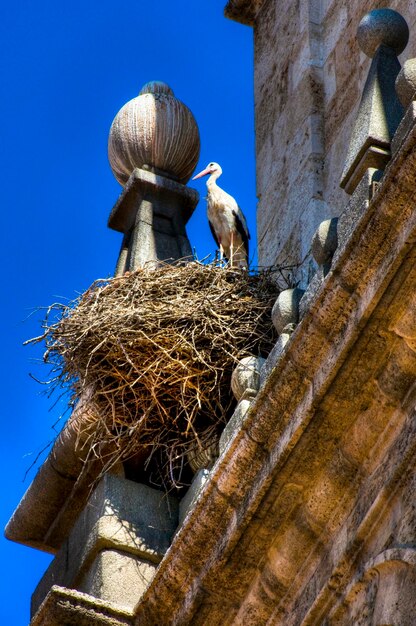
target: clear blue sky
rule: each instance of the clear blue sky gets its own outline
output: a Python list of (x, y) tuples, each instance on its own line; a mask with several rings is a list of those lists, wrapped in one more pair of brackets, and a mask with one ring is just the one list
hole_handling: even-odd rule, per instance
[[(142, 85), (150, 80), (165, 80), (194, 113), (200, 128), (202, 148), (198, 172), (211, 160), (219, 161), (224, 170), (220, 185), (237, 198), (248, 219), (254, 248), (255, 232), (255, 212), (252, 30), (223, 18), (224, 0), (184, 0), (174, 3), (166, 1), (47, 0), (37, 3), (27, 0), (3, 3), (0, 26), (1, 116), (0, 170), (2, 178), (2, 216), (1, 242), (3, 275), (2, 324), (3, 333), (2, 376), (3, 401), (1, 414), (3, 426), (1, 465), (2, 492), (1, 519), (3, 528), (33, 477), (35, 469), (24, 475), (40, 451), (54, 438), (53, 425), (62, 410), (62, 405), (50, 411), (51, 401), (42, 394), (42, 388), (29, 377), (29, 372), (44, 379), (48, 372), (39, 362), (42, 348), (22, 347), (23, 340), (39, 334), (41, 314), (33, 310), (61, 298), (70, 299), (86, 289), (95, 278), (112, 275), (122, 236), (106, 228), (107, 217), (121, 190), (107, 162), (107, 136), (112, 119), (124, 103), (137, 95)], [(23, 626), (29, 622), (30, 596), (50, 560), (49, 556), (1, 539), (2, 575), (0, 610), (0, 624)], [(194, 181), (202, 199), (187, 231), (201, 258), (216, 249), (205, 220), (204, 181)]]

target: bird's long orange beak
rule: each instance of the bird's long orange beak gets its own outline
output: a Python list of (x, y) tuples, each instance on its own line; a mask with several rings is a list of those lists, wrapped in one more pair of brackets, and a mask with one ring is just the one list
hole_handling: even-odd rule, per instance
[(192, 180), (194, 180), (202, 177), (208, 174), (210, 174), (210, 169), (208, 168), (206, 168), (198, 174), (193, 177)]

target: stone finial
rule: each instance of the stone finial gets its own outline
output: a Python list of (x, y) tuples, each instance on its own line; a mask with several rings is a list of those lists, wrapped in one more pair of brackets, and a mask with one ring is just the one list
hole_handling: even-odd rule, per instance
[(149, 93), (154, 94), (161, 94), (168, 95), (174, 97), (174, 93), (172, 89), (165, 83), (161, 81), (148, 81), (142, 88), (139, 93), (139, 96)]
[(196, 473), (201, 470), (212, 468), (219, 454), (218, 443), (218, 437), (214, 434), (208, 438), (202, 439), (200, 447), (197, 447), (187, 452), (187, 458), (189, 465), (194, 473)]
[(325, 275), (329, 269), (330, 263), (338, 245), (337, 230), (338, 218), (332, 218), (321, 222), (313, 236), (311, 247), (312, 254), (317, 264), (323, 268), (323, 269)]
[(186, 233), (186, 225), (198, 202), (199, 196), (197, 191), (186, 186), (198, 161), (200, 148), (199, 131), (192, 113), (184, 104), (174, 97), (172, 89), (164, 82), (152, 81), (144, 85), (139, 95), (124, 105), (115, 118), (110, 129), (108, 145), (109, 160), (115, 177), (125, 188), (111, 212), (108, 222), (109, 227), (124, 234), (115, 274), (120, 277), (127, 271), (133, 271), (140, 267), (155, 267), (161, 262), (183, 261), (192, 259), (192, 249)]
[(368, 57), (373, 58), (381, 45), (383, 45), (393, 49), (396, 55), (401, 54), (407, 45), (409, 37), (409, 30), (405, 19), (397, 12), (387, 8), (377, 9), (371, 11), (363, 17), (358, 27), (357, 38), (360, 48)]
[(416, 59), (410, 59), (405, 62), (396, 79), (396, 91), (403, 107), (407, 108), (416, 97)]
[(188, 182), (198, 162), (200, 149), (200, 138), (197, 124), (190, 110), (180, 100), (176, 99), (171, 88), (163, 82), (153, 81), (144, 85), (139, 95), (125, 104), (116, 115), (110, 129), (108, 144), (108, 156), (114, 176), (124, 186), (135, 168), (147, 169), (184, 184)]
[(241, 359), (233, 372), (231, 380), (231, 387), (236, 400), (239, 401), (243, 395), (248, 389), (257, 392), (260, 384), (260, 371), (265, 361), (265, 359), (261, 357), (250, 356)]
[(403, 108), (400, 103), (395, 90), (395, 82), (400, 69), (400, 64), (396, 56), (404, 50), (408, 40), (409, 34), (406, 22), (400, 14), (390, 9), (379, 9), (369, 12), (360, 22), (357, 35), (359, 45), (365, 54), (373, 58), (365, 85), (350, 143), (340, 185), (351, 195), (367, 170), (371, 168), (383, 170), (391, 157), (390, 146), (392, 138), (403, 116)]
[(300, 301), (304, 293), (304, 290), (297, 288), (283, 290), (279, 295), (272, 309), (272, 321), (279, 334), (281, 334), (288, 329), (292, 329), (299, 322), (299, 307)]

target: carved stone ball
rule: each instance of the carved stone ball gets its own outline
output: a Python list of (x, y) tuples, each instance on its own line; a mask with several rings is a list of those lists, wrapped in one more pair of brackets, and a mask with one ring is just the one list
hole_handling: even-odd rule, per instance
[(406, 108), (409, 106), (412, 101), (416, 99), (416, 59), (408, 59), (403, 65), (397, 77), (395, 85), (397, 94), (402, 105)]
[(195, 449), (187, 453), (187, 460), (193, 472), (195, 473), (202, 469), (210, 469), (214, 465), (215, 461), (218, 457), (219, 453), (218, 440), (213, 438), (212, 441), (206, 442), (202, 442), (202, 449)]
[(233, 372), (231, 380), (231, 388), (236, 399), (238, 402), (248, 388), (258, 391), (260, 384), (260, 371), (265, 361), (265, 359), (261, 357), (250, 356), (241, 359)]
[(113, 174), (120, 184), (125, 185), (135, 168), (150, 169), (160, 174), (184, 184), (189, 180), (199, 160), (200, 142), (198, 127), (193, 115), (186, 105), (174, 97), (173, 92), (169, 86), (162, 82), (155, 81), (145, 84), (138, 96), (125, 104), (115, 117), (110, 130), (108, 144), (108, 155)]
[(173, 90), (165, 83), (161, 81), (150, 81), (143, 86), (138, 95), (142, 95), (146, 93), (161, 94), (169, 95), (174, 96)]
[(316, 262), (321, 266), (330, 261), (338, 245), (337, 234), (337, 228), (338, 218), (332, 218), (321, 222), (313, 236), (311, 247), (312, 254)]
[(398, 56), (404, 50), (408, 42), (409, 36), (409, 30), (406, 20), (397, 12), (391, 9), (384, 8), (372, 10), (363, 17), (358, 27), (357, 36), (358, 42), (361, 49), (367, 56), (372, 57), (376, 54), (378, 48), (383, 45), (393, 48)]
[(272, 309), (272, 322), (279, 334), (281, 334), (287, 326), (297, 324), (299, 320), (299, 307), (300, 301), (304, 293), (304, 290), (297, 288), (283, 290), (279, 295)]

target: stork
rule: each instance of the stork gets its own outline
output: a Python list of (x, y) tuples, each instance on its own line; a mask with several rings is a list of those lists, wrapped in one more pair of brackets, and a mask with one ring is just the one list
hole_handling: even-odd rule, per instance
[(211, 162), (205, 169), (195, 176), (193, 180), (209, 175), (207, 182), (207, 213), (210, 229), (220, 251), (220, 257), (229, 260), (231, 267), (237, 267), (248, 268), (249, 241), (250, 237), (245, 217), (234, 198), (218, 186), (216, 181), (222, 173), (219, 163)]

